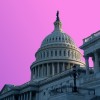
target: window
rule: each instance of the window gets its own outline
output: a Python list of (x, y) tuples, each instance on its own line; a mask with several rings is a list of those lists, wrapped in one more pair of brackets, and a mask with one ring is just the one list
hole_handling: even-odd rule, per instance
[(56, 39), (57, 41), (57, 36)]
[(43, 55), (45, 59), (45, 51), (43, 54)]
[(49, 57), (49, 52), (47, 50), (47, 57)]
[(51, 51), (51, 56), (53, 56), (53, 51)]
[(41, 54), (41, 59), (42, 57), (42, 52)]
[(50, 41), (51, 43), (51, 39), (50, 37)]
[(64, 40), (64, 38), (61, 39)]
[(55, 56), (57, 56), (57, 51), (55, 51)]
[(35, 68), (33, 68), (33, 74), (35, 74)]
[(59, 56), (61, 56), (61, 49), (59, 52)]
[(66, 51), (64, 49), (64, 56), (66, 56)]
[(47, 94), (45, 93), (44, 91), (43, 95)]
[(54, 38), (51, 39), (54, 40)]
[(68, 50), (68, 58), (70, 55), (70, 50)]

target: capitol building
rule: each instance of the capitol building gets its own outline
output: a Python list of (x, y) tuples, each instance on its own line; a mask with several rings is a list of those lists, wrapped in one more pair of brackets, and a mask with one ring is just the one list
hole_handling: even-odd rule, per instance
[[(40, 47), (36, 53), (35, 54), (36, 59), (32, 64), (30, 67), (31, 74), (31, 78), (30, 81), (23, 84), (19, 86), (17, 86), (9, 84), (5, 84), (1, 91), (0, 92), (0, 100), (100, 100), (100, 31), (98, 31), (90, 36), (86, 37), (88, 38), (83, 39), (83, 43), (80, 47), (84, 52), (85, 63), (81, 61), (82, 55), (79, 50), (72, 38), (62, 30), (62, 24), (59, 17), (59, 13), (57, 10), (56, 20), (54, 23), (54, 29), (43, 41)], [(89, 67), (89, 57), (91, 57), (92, 58), (94, 67), (93, 68)], [(74, 75), (73, 73), (74, 69), (75, 71)], [(74, 91), (74, 90), (76, 86), (76, 91)], [(75, 70), (74, 68), (73, 66), (75, 66)]]

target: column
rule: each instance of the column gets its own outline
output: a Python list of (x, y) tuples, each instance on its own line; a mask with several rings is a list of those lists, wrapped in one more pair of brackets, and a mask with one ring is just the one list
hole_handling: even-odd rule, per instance
[(86, 69), (86, 75), (89, 75), (89, 61), (88, 63), (89, 57), (87, 56), (83, 56), (85, 57)]
[(52, 75), (54, 75), (54, 63), (52, 63)]
[(10, 98), (10, 95), (8, 100), (12, 100)]
[(26, 99), (25, 96), (25, 92), (24, 95), (24, 100)]
[(47, 63), (45, 66), (45, 74), (47, 78)]
[(63, 62), (62, 70), (65, 71), (65, 63)]
[(13, 96), (13, 100), (15, 100), (14, 94)]
[(40, 79), (42, 76), (41, 71), (42, 73), (42, 67), (43, 66), (39, 65), (39, 75)]
[(26, 100), (29, 100), (28, 96), (29, 98), (28, 93), (28, 91), (26, 94)]
[(61, 72), (59, 70), (59, 61), (57, 64), (57, 71), (58, 69), (57, 73)]
[(21, 100), (23, 100), (23, 95), (21, 93)]
[(33, 69), (31, 69), (31, 81), (33, 78)]
[(32, 100), (32, 92), (30, 90), (29, 99), (30, 100)]
[(20, 94), (18, 97), (18, 100), (20, 100)]
[(44, 64), (44, 76), (47, 77), (47, 64)]
[(41, 77), (43, 77), (43, 65), (41, 65)]
[(35, 78), (37, 78), (37, 66), (35, 66)]
[(38, 77), (39, 79), (39, 75), (40, 73), (39, 74), (40, 68), (40, 66), (38, 64), (37, 68), (38, 66)]
[(50, 72), (48, 62), (47, 65), (47, 76), (50, 76)]
[(36, 100), (39, 100), (39, 94), (40, 93), (36, 92)]
[(95, 65), (95, 59), (93, 55), (92, 59), (93, 63), (93, 68)]
[(44, 63), (42, 66), (43, 70), (43, 78), (45, 76), (44, 73), (45, 74), (44, 70), (45, 72), (44, 67)]
[(95, 61), (94, 72), (97, 73), (100, 71), (99, 64), (98, 54), (96, 50), (94, 53)]
[(43, 68), (43, 74), (45, 78), (46, 76), (46, 65), (44, 63)]
[(20, 100), (23, 100), (21, 98), (21, 94), (20, 96)]
[(70, 70), (71, 68), (70, 63), (68, 63), (67, 66), (67, 70)]

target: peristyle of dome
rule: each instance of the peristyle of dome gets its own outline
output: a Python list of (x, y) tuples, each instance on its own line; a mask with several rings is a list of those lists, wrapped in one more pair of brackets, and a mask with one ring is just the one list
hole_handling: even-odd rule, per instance
[(54, 31), (44, 39), (42, 43), (40, 48), (39, 49), (36, 53), (35, 56), (36, 56), (36, 60), (31, 66), (31, 70), (32, 74), (31, 75), (31, 79), (35, 79), (43, 77), (47, 77), (57, 74), (62, 73), (64, 71), (71, 69), (74, 64), (75, 66), (75, 64), (83, 66), (84, 64), (81, 60), (81, 56), (82, 56), (74, 42), (72, 38), (62, 30), (62, 24), (59, 17), (59, 12), (57, 12), (57, 17), (55, 22), (54, 23)]

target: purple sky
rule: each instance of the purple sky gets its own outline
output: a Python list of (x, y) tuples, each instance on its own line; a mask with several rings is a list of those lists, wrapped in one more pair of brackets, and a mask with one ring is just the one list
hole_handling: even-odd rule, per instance
[(0, 89), (2, 88), (5, 83), (10, 84), (19, 85), (30, 80), (30, 66), (35, 59), (34, 55), (40, 46), (42, 41), (44, 38), (46, 36), (52, 32), (54, 27), (53, 24), (56, 18), (56, 11), (59, 10), (60, 12), (60, 18), (62, 22), (63, 26), (63, 30), (72, 37), (78, 46), (78, 47), (82, 45), (82, 39), (99, 30), (100, 28), (100, 0), (0, 0)]

